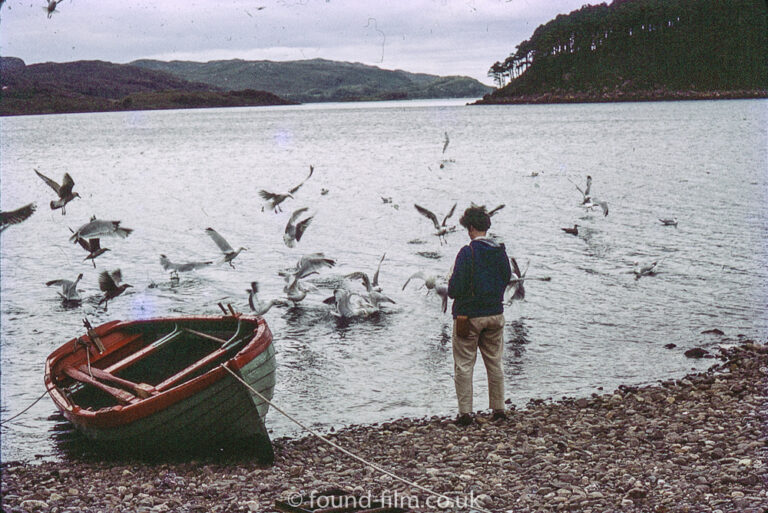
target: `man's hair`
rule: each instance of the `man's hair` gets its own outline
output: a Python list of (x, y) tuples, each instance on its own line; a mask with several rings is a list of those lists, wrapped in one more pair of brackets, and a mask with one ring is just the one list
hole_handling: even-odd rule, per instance
[(485, 206), (479, 206), (473, 205), (465, 210), (459, 221), (464, 228), (468, 229), (470, 226), (481, 232), (485, 232), (491, 227), (491, 220)]

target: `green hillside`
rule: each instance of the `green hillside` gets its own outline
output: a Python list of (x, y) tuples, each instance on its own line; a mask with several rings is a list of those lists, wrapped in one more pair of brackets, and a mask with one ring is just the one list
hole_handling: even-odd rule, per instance
[(4, 57), (0, 59), (0, 80), (3, 89), (0, 98), (0, 115), (13, 115), (126, 110), (139, 110), (239, 106), (252, 106), (285, 104), (289, 102), (270, 93), (250, 90), (238, 91), (224, 91), (206, 84), (188, 82), (165, 73), (130, 66), (98, 61), (81, 61), (66, 63), (46, 63), (27, 66), (20, 58)]
[(587, 5), (567, 15), (561, 15), (536, 29), (531, 37), (518, 45), (515, 52), (491, 67), (489, 73), (501, 88), (484, 98), (483, 103), (550, 101), (596, 101), (699, 98), (764, 97), (768, 94), (768, 19), (765, 0), (614, 0), (611, 4)]
[(206, 62), (138, 60), (129, 64), (145, 69), (164, 72), (185, 80), (207, 84), (225, 90), (253, 89), (269, 91), (281, 97), (298, 102), (351, 101), (368, 100), (480, 97), (494, 89), (470, 78), (453, 76), (448, 77), (387, 70), (362, 64), (314, 59), (282, 62), (231, 60)]

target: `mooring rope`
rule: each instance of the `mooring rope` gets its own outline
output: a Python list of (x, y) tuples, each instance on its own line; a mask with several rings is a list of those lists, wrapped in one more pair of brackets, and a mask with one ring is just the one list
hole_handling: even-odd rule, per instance
[[(301, 423), (264, 396), (245, 381), (227, 366), (224, 363), (222, 366), (237, 380), (258, 397), (284, 416), (297, 425), (322, 441), (349, 456), (372, 468), (401, 482), (447, 501), (456, 506), (459, 506), (459, 501), (401, 477), (368, 461), (344, 448), (315, 431)], [(479, 507), (472, 506), (471, 509), (483, 513), (493, 513), (488, 510), (483, 509)]]
[(25, 413), (44, 397), (47, 393), (47, 389), (43, 394), (34, 401), (23, 410), (15, 415), (1, 422), (0, 421), (0, 426), (4, 426), (4, 425)]

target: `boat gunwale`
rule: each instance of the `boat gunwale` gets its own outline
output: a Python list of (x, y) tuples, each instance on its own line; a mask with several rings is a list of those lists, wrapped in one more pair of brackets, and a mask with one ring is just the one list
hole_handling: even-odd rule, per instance
[[(45, 385), (50, 397), (68, 420), (77, 426), (89, 429), (101, 429), (118, 428), (160, 412), (177, 403), (191, 397), (230, 375), (222, 366), (226, 365), (232, 370), (238, 370), (266, 351), (272, 343), (272, 333), (262, 316), (240, 316), (241, 319), (255, 325), (253, 336), (243, 348), (230, 358), (201, 375), (129, 405), (117, 405), (97, 410), (86, 410), (72, 402), (53, 381), (53, 370), (62, 358), (71, 354), (78, 337), (71, 339), (52, 352), (46, 360), (45, 371)], [(228, 316), (197, 316), (193, 317), (170, 317), (146, 319), (130, 321), (112, 321), (96, 327), (96, 332), (101, 338), (116, 331), (142, 324), (153, 324), (167, 322), (213, 322), (219, 320), (232, 319)]]

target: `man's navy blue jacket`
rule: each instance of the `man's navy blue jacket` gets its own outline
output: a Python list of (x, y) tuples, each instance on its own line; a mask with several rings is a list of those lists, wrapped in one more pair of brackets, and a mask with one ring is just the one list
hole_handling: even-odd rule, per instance
[(511, 267), (504, 245), (487, 238), (477, 238), (460, 250), (455, 261), (453, 273), (449, 281), (448, 294), (454, 301), (452, 308), (452, 314), (454, 318), (458, 315), (465, 315), (471, 318), (495, 315), (503, 313), (503, 298), (505, 289), (511, 277)]

